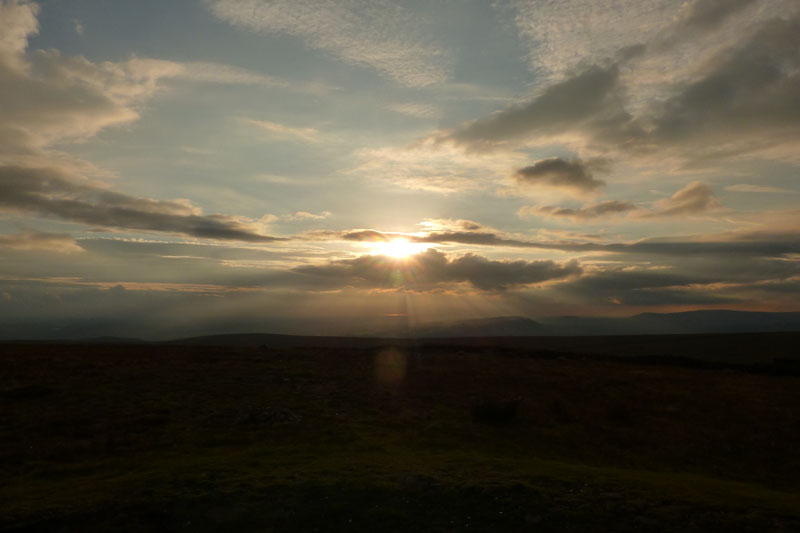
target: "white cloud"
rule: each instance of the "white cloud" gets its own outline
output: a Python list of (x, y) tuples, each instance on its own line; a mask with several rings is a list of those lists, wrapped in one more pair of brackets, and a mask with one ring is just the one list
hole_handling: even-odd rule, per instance
[(448, 53), (423, 31), (426, 24), (424, 19), (387, 0), (212, 0), (209, 5), (213, 15), (236, 26), (255, 31), (285, 33), (302, 38), (309, 47), (327, 51), (350, 63), (372, 67), (383, 76), (409, 87), (420, 87), (443, 83), (448, 77), (451, 67), (451, 60)]

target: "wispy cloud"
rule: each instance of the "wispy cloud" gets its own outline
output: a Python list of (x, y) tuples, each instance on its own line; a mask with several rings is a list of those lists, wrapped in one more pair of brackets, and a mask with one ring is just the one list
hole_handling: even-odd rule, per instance
[(796, 192), (787, 189), (769, 186), (746, 184), (734, 184), (736, 185), (725, 186), (726, 191), (750, 193), (791, 193)]
[(407, 102), (405, 103), (395, 103), (387, 105), (387, 109), (399, 113), (419, 118), (425, 118), (429, 119), (436, 118), (440, 115), (440, 111), (435, 106), (428, 104)]
[(486, 189), (504, 182), (513, 169), (524, 164), (525, 157), (521, 154), (491, 154), (469, 153), (453, 146), (437, 145), (430, 140), (408, 146), (392, 146), (359, 149), (355, 151), (356, 166), (348, 172), (370, 181), (382, 180), (403, 188), (446, 194)]
[(388, 0), (212, 0), (208, 5), (215, 16), (236, 26), (254, 31), (284, 33), (301, 37), (309, 47), (327, 51), (347, 62), (370, 67), (382, 75), (405, 86), (420, 87), (443, 83), (451, 73), (451, 60), (446, 50), (424, 31), (426, 24), (424, 19)]
[(317, 142), (321, 140), (321, 133), (316, 128), (299, 128), (289, 126), (275, 122), (245, 118), (240, 118), (242, 122), (255, 127), (271, 136), (282, 138), (294, 138), (309, 142)]

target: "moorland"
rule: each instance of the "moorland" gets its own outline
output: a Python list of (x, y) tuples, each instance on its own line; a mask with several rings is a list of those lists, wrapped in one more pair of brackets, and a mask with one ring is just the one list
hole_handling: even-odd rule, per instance
[[(265, 336), (219, 336), (155, 343), (103, 339), (90, 342), (10, 342), (0, 345), (0, 531), (411, 531), (800, 531), (800, 374), (799, 333), (574, 338), (366, 339)], [(497, 406), (514, 406), (502, 416), (492, 413)]]

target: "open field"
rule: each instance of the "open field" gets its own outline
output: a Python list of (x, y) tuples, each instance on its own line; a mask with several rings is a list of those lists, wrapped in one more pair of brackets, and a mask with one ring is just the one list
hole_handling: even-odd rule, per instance
[[(645, 345), (647, 338), (607, 338), (605, 351), (580, 350), (566, 340), (544, 346), (522, 339), (474, 339), (425, 342), (342, 340), (321, 347), (319, 340), (265, 344), (222, 342), (159, 344), (9, 344), (0, 347), (0, 531), (102, 531), (177, 530), (196, 531), (381, 530), (578, 531), (791, 531), (800, 529), (800, 383), (791, 362), (800, 334), (740, 337), (720, 335), (702, 354), (696, 338), (666, 337), (640, 361), (632, 346)], [(477, 424), (471, 414), (475, 404), (520, 400), (516, 418), (508, 425)], [(757, 346), (759, 338), (765, 352), (727, 366), (694, 366), (691, 360), (724, 361), (726, 347)], [(766, 353), (781, 363), (770, 367)]]

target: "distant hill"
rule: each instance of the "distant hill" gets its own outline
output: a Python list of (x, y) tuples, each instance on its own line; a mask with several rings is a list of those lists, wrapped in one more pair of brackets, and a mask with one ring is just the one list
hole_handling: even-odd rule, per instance
[(474, 319), (448, 323), (434, 324), (415, 329), (411, 336), (424, 338), (439, 337), (443, 338), (450, 337), (486, 337), (509, 336), (537, 336), (549, 334), (546, 327), (540, 323), (529, 318), (518, 316), (508, 316), (504, 317), (495, 317), (483, 319)]
[(525, 336), (521, 335), (493, 336), (429, 337), (404, 338), (299, 336), (263, 334), (243, 334), (215, 335), (180, 339), (157, 344), (188, 346), (249, 347), (262, 349), (266, 351), (298, 348), (317, 349), (372, 350), (390, 346), (415, 353), (428, 352), (476, 351), (541, 357), (564, 356), (607, 356), (629, 358), (651, 358), (654, 362), (669, 363), (679, 360), (703, 361), (737, 365), (769, 365), (782, 361), (799, 361), (800, 357), (797, 348), (800, 342), (800, 332), (763, 332), (759, 333), (733, 333), (638, 335), (617, 335)]
[(583, 317), (560, 317), (549, 320), (544, 324), (549, 334), (556, 335), (631, 335), (725, 333), (800, 331), (800, 313), (780, 313), (715, 310), (674, 313), (643, 313), (631, 317), (617, 318)]
[[(182, 338), (181, 342), (201, 344), (280, 345), (306, 345), (312, 338), (315, 345), (350, 345), (354, 342), (345, 339), (360, 339), (360, 344), (379, 345), (385, 338), (434, 339), (512, 337), (560, 337), (753, 333), (800, 332), (800, 312), (753, 312), (722, 310), (709, 310), (674, 313), (644, 313), (628, 317), (587, 317), (569, 316), (533, 318), (521, 316), (505, 316), (433, 323), (411, 326), (406, 319), (393, 325), (343, 321), (325, 325), (282, 323), (253, 324), (251, 331), (260, 333), (247, 334), (239, 324), (233, 329), (227, 325), (212, 327), (197, 324), (180, 331), (147, 328), (140, 324), (110, 323), (93, 324), (83, 321), (59, 323), (58, 326), (25, 322), (0, 324), (0, 338), (7, 342), (73, 342), (99, 344), (125, 344)], [(112, 333), (97, 335), (96, 330)], [(220, 333), (220, 335), (208, 335), (204, 333)], [(296, 335), (283, 335), (290, 332)]]
[(587, 336), (610, 335), (645, 335), (765, 332), (800, 331), (800, 313), (793, 312), (781, 313), (711, 310), (676, 313), (644, 313), (629, 317), (610, 318), (600, 317), (581, 317), (569, 316), (546, 318), (536, 321), (526, 317), (514, 316), (460, 321), (430, 325), (413, 330), (413, 337), (432, 338), (504, 336)]

